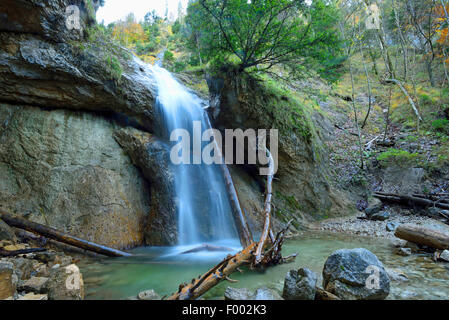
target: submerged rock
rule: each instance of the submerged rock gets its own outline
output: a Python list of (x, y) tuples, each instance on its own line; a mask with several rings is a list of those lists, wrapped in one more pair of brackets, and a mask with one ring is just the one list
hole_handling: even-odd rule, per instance
[(412, 249), (408, 248), (396, 248), (394, 251), (395, 254), (402, 256), (410, 256), (412, 253)]
[(285, 278), (283, 292), (282, 297), (287, 300), (314, 300), (316, 292), (317, 276), (314, 272), (308, 269), (302, 268), (298, 270), (292, 270), (288, 272)]
[(390, 291), (390, 280), (383, 265), (373, 253), (363, 248), (349, 250), (349, 249), (336, 250), (326, 261), (323, 271), (323, 286), (325, 290), (336, 295), (341, 299), (356, 300), (370, 300), (385, 299), (388, 295)]
[(145, 290), (147, 291), (140, 292), (138, 295), (138, 299), (141, 300), (161, 300), (161, 297), (153, 290)]
[(275, 290), (264, 287), (257, 289), (255, 292), (245, 288), (234, 288), (228, 287), (225, 292), (225, 300), (232, 300), (236, 301), (243, 300), (284, 300)]

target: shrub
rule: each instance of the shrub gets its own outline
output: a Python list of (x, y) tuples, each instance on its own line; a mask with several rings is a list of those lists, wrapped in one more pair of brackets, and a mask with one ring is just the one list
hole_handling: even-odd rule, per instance
[(401, 167), (405, 167), (416, 164), (418, 160), (419, 155), (416, 153), (410, 153), (404, 150), (394, 149), (388, 149), (390, 150), (380, 153), (377, 157), (377, 159), (381, 165), (385, 167), (389, 166), (394, 165)]
[(434, 120), (431, 125), (434, 130), (435, 131), (443, 133), (449, 135), (449, 120), (445, 119), (436, 119), (438, 120)]

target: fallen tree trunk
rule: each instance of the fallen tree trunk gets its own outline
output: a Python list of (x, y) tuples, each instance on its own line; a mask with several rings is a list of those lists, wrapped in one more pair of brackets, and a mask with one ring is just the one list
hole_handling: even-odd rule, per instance
[(26, 249), (10, 251), (8, 250), (0, 249), (0, 256), (7, 257), (14, 257), (21, 254), (26, 254), (42, 252), (47, 251), (48, 250), (44, 248), (29, 248), (31, 249)]
[(223, 280), (230, 280), (229, 277), (232, 273), (236, 272), (240, 266), (251, 263), (253, 260), (256, 247), (256, 243), (254, 243), (249, 246), (235, 255), (228, 257), (197, 279), (192, 279), (191, 284), (181, 284), (179, 287), (178, 292), (167, 298), (167, 300), (190, 300), (198, 298)]
[(79, 238), (68, 235), (57, 230), (34, 222), (29, 221), (19, 217), (16, 217), (7, 213), (0, 211), (0, 217), (4, 222), (13, 227), (19, 228), (27, 231), (32, 232), (45, 237), (51, 239), (71, 245), (75, 247), (83, 249), (111, 257), (126, 257), (131, 256), (131, 254), (111, 248), (93, 243)]
[(434, 201), (427, 199), (419, 197), (408, 195), (401, 195), (384, 193), (376, 192), (373, 196), (383, 201), (395, 202), (406, 205), (417, 205), (427, 207), (437, 207), (443, 209), (449, 210), (449, 204), (442, 202), (438, 201)]
[(398, 227), (395, 232), (395, 236), (401, 239), (409, 241), (415, 243), (433, 248), (442, 250), (449, 249), (449, 234), (438, 230), (428, 228), (410, 224), (403, 224)]

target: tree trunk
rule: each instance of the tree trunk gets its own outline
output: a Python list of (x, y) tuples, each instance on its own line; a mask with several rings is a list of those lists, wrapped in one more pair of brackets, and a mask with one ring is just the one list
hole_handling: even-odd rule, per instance
[(55, 229), (36, 223), (23, 219), (24, 218), (15, 217), (7, 213), (0, 211), (0, 218), (10, 226), (26, 230), (27, 231), (35, 233), (50, 239), (56, 240), (76, 247), (111, 257), (127, 257), (132, 256), (131, 254), (104, 246), (65, 234)]
[(395, 236), (401, 239), (409, 241), (415, 243), (433, 248), (442, 250), (449, 249), (449, 234), (442, 232), (438, 230), (427, 228), (416, 225), (409, 224), (405, 224), (398, 227), (395, 232)]

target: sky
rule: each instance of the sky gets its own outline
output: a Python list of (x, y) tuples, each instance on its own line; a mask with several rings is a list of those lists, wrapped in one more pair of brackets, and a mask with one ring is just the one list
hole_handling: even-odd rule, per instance
[[(114, 21), (123, 20), (129, 13), (133, 13), (138, 21), (143, 20), (145, 14), (155, 9), (161, 17), (165, 15), (166, 1), (168, 2), (169, 12), (173, 13), (175, 18), (177, 16), (179, 0), (106, 0), (105, 2), (105, 6), (100, 8), (97, 13), (97, 20), (100, 24), (103, 20), (106, 25)], [(182, 0), (184, 11), (187, 6), (188, 0)]]

